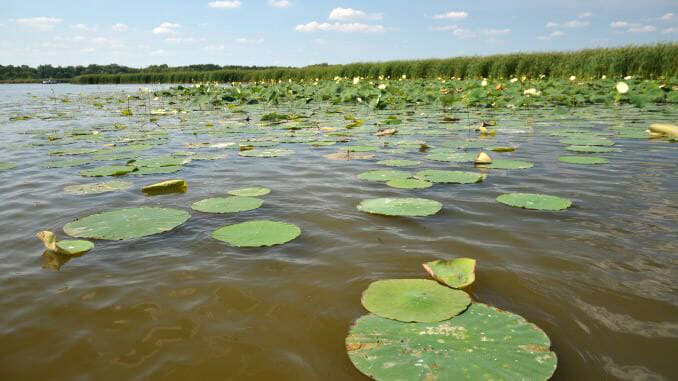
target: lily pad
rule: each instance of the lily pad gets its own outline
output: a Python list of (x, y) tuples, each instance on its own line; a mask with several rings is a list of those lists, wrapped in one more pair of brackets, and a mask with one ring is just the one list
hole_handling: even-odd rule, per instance
[(178, 192), (185, 192), (187, 188), (186, 180), (181, 179), (172, 179), (149, 185), (142, 188), (142, 192), (149, 194), (156, 194)]
[(168, 231), (186, 222), (192, 216), (187, 211), (167, 208), (144, 207), (118, 209), (91, 215), (66, 224), (63, 229), (65, 233), (73, 237), (112, 240), (125, 240), (142, 237)]
[(87, 170), (83, 170), (78, 173), (82, 176), (89, 177), (117, 176), (127, 174), (132, 172), (136, 170), (137, 168), (133, 166), (128, 166), (113, 165), (109, 166), (102, 166)]
[(209, 213), (232, 213), (252, 210), (258, 208), (263, 204), (263, 200), (252, 197), (229, 196), (227, 197), (221, 197), (205, 199), (192, 204), (191, 208), (198, 211)]
[(516, 207), (539, 210), (547, 210), (556, 211), (566, 209), (572, 205), (571, 201), (567, 199), (550, 195), (527, 193), (511, 193), (509, 194), (504, 194), (497, 197), (497, 201), (504, 204)]
[(566, 147), (566, 150), (575, 152), (592, 153), (602, 153), (617, 152), (621, 152), (621, 150), (617, 148), (599, 146), (574, 145)]
[(437, 260), (429, 262), (423, 264), (424, 269), (436, 280), (453, 288), (463, 288), (473, 283), (475, 279), (475, 273), (474, 273), (476, 262), (474, 259), (464, 258), (458, 258), (451, 260)]
[(42, 163), (41, 166), (45, 168), (64, 168), (80, 166), (92, 163), (92, 159), (82, 158), (76, 159), (66, 159), (50, 161)]
[(426, 156), (427, 159), (435, 161), (452, 162), (473, 162), (475, 158), (476, 154), (472, 153), (462, 152), (435, 152)]
[(376, 146), (363, 146), (357, 145), (359, 146), (348, 146), (347, 149), (352, 152), (364, 152), (377, 150), (380, 148)]
[(17, 165), (16, 163), (8, 162), (0, 162), (0, 171), (12, 169), (16, 167)]
[(332, 160), (348, 161), (353, 160), (368, 160), (374, 157), (374, 154), (358, 153), (352, 153), (348, 151), (340, 151), (333, 153), (324, 155), (325, 158)]
[(212, 233), (212, 237), (233, 246), (240, 247), (252, 247), (271, 246), (288, 242), (296, 238), (302, 233), (298, 226), (289, 223), (266, 220), (257, 220), (225, 226), (216, 230)]
[(464, 313), (450, 320), (434, 323), (402, 323), (370, 314), (360, 317), (352, 326), (346, 339), (346, 347), (349, 358), (359, 371), (373, 379), (382, 381), (396, 380), (548, 380), (557, 367), (557, 355), (550, 350), (550, 340), (542, 330), (519, 315), (479, 303), (473, 303)]
[(596, 157), (588, 156), (559, 156), (559, 161), (571, 164), (594, 165), (599, 164), (603, 164), (610, 163), (608, 159)]
[(129, 161), (128, 163), (135, 166), (140, 167), (154, 168), (180, 166), (188, 163), (192, 160), (190, 158), (186, 158), (169, 156), (161, 156), (159, 157), (155, 157)]
[(514, 152), (516, 149), (516, 147), (508, 146), (493, 146), (488, 149), (495, 152)]
[(257, 197), (269, 194), (271, 191), (270, 189), (262, 187), (251, 187), (249, 188), (242, 188), (228, 191), (228, 193), (235, 196), (252, 197)]
[(71, 185), (64, 187), (64, 192), (69, 194), (80, 195), (96, 194), (120, 190), (128, 189), (132, 187), (134, 183), (126, 181), (112, 180), (112, 181), (97, 183), (85, 184)]
[(359, 179), (368, 181), (385, 182), (392, 180), (399, 179), (406, 179), (411, 177), (411, 173), (407, 172), (395, 170), (374, 170), (361, 173), (358, 176)]
[(166, 174), (178, 172), (184, 168), (181, 164), (176, 166), (152, 167), (144, 167), (138, 168), (138, 170), (134, 172), (134, 175), (143, 175), (162, 174)]
[(436, 183), (452, 183), (467, 184), (481, 182), (485, 177), (485, 175), (477, 173), (460, 171), (436, 170), (425, 170), (416, 173), (415, 176), (421, 179)]
[(419, 165), (420, 163), (419, 161), (409, 160), (383, 160), (376, 163), (378, 164), (387, 166), (400, 167), (413, 167)]
[(84, 240), (62, 240), (55, 243), (59, 252), (68, 255), (78, 255), (83, 254), (91, 250), (95, 246), (92, 242)]
[(471, 302), (471, 298), (466, 292), (445, 287), (434, 281), (425, 279), (389, 279), (372, 282), (362, 295), (361, 302), (366, 309), (374, 314), (379, 316), (404, 322), (437, 322), (449, 319), (465, 310)]
[(293, 154), (294, 152), (293, 150), (285, 149), (252, 149), (254, 150), (241, 151), (238, 155), (245, 157), (272, 157), (287, 156)]
[(518, 169), (528, 169), (533, 167), (534, 165), (533, 163), (525, 161), (504, 159), (493, 159), (492, 163), (480, 166), (478, 166), (483, 168), (498, 169), (509, 170)]
[(432, 186), (431, 182), (425, 180), (413, 178), (407, 178), (403, 179), (399, 178), (397, 179), (390, 180), (385, 184), (393, 188), (406, 189), (422, 189), (427, 188)]
[(374, 214), (378, 214), (392, 216), (427, 216), (435, 214), (442, 208), (442, 204), (434, 200), (419, 198), (377, 198), (362, 201), (357, 207), (358, 210)]

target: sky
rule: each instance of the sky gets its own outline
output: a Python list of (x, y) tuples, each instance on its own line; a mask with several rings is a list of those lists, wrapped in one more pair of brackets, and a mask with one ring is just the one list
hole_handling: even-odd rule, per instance
[(162, 64), (173, 66), (194, 64), (303, 66), (321, 63), (341, 63), (537, 51), (566, 50), (659, 42), (678, 41), (678, 0), (470, 0), (464, 1), (416, 0), (325, 1), (321, 0), (235, 0), (231, 1), (187, 0), (54, 0), (48, 1), (0, 0), (0, 65), (57, 65), (118, 64), (135, 67)]

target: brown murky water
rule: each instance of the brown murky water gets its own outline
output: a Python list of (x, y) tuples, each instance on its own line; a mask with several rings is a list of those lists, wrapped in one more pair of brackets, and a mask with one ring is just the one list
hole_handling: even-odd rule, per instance
[[(54, 146), (34, 145), (37, 131), (135, 122), (108, 112), (96, 111), (75, 95), (136, 90), (132, 87), (0, 85), (0, 161), (18, 162), (17, 169), (0, 172), (0, 344), (0, 380), (226, 380), (365, 380), (350, 362), (343, 342), (351, 322), (365, 313), (359, 295), (374, 279), (426, 277), (420, 263), (438, 258), (470, 257), (478, 260), (476, 283), (468, 290), (474, 299), (515, 312), (540, 326), (550, 337), (559, 362), (554, 380), (676, 379), (675, 351), (678, 346), (678, 300), (675, 283), (678, 272), (678, 146), (667, 141), (615, 138), (613, 126), (644, 127), (655, 121), (677, 121), (678, 108), (585, 108), (566, 116), (535, 111), (496, 115), (500, 126), (497, 143), (518, 145), (518, 151), (500, 155), (532, 161), (536, 165), (529, 170), (489, 172), (485, 182), (468, 185), (438, 185), (422, 190), (400, 190), (358, 180), (356, 174), (379, 167), (375, 161), (394, 157), (422, 160), (421, 168), (473, 169), (472, 164), (431, 162), (417, 152), (395, 155), (384, 149), (367, 161), (331, 161), (322, 157), (338, 147), (313, 148), (302, 144), (280, 144), (295, 151), (293, 156), (274, 158), (241, 158), (231, 149), (226, 160), (194, 161), (178, 174), (128, 177), (136, 185), (130, 190), (83, 196), (63, 193), (64, 185), (101, 181), (79, 177), (77, 168), (47, 169), (40, 167)], [(191, 220), (171, 232), (130, 241), (98, 241), (92, 253), (73, 259), (44, 254), (33, 234), (44, 229), (57, 231), (74, 218), (122, 206), (159, 205), (189, 210), (192, 202), (247, 185), (272, 188), (261, 209), (230, 215), (210, 215), (193, 211)], [(209, 237), (216, 227), (257, 218), (284, 220), (302, 227), (301, 238), (272, 248), (235, 249)], [(611, 159), (609, 164), (597, 166), (570, 165), (557, 161), (558, 156), (571, 154), (549, 133), (574, 126), (608, 134), (622, 152), (595, 155)], [(389, 218), (358, 212), (354, 206), (367, 197), (414, 196), (438, 200), (445, 206), (438, 215), (424, 218)], [(495, 197), (504, 192), (548, 193), (571, 199), (575, 206), (561, 213), (530, 211), (497, 204)], [(186, 150), (185, 142), (239, 140), (232, 136), (213, 137), (171, 129), (167, 140), (144, 155)], [(144, 197), (140, 186), (173, 177), (187, 178), (189, 189), (185, 194)], [(69, 111), (61, 119), (9, 121), (9, 116)], [(226, 114), (202, 113), (183, 126), (190, 127), (221, 119)], [(434, 143), (466, 136), (458, 131), (448, 136), (406, 136)], [(46, 100), (52, 87), (57, 94), (71, 93), (71, 104)], [(417, 125), (431, 123), (426, 110), (417, 110)]]

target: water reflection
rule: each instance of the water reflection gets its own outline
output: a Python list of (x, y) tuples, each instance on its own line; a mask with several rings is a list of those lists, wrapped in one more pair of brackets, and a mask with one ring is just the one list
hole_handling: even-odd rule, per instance
[(63, 265), (67, 263), (72, 257), (55, 251), (47, 250), (41, 255), (42, 261), (42, 268), (47, 270), (54, 271), (59, 271)]

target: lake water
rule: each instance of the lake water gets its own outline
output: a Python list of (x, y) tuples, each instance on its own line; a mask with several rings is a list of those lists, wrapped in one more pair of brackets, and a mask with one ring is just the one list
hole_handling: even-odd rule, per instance
[[(0, 87), (0, 162), (17, 162), (17, 168), (0, 172), (0, 380), (185, 380), (189, 379), (270, 380), (366, 380), (349, 360), (343, 343), (351, 323), (366, 312), (359, 301), (362, 291), (374, 280), (394, 278), (429, 278), (420, 265), (433, 259), (476, 258), (476, 282), (467, 290), (473, 299), (520, 314), (546, 331), (559, 360), (553, 380), (669, 380), (678, 378), (674, 357), (678, 346), (678, 145), (662, 140), (624, 138), (620, 131), (642, 131), (654, 122), (677, 122), (677, 106), (622, 107), (586, 107), (563, 113), (547, 110), (472, 112), (472, 120), (497, 119), (497, 135), (488, 145), (514, 145), (515, 153), (489, 153), (493, 156), (531, 161), (535, 167), (523, 170), (479, 170), (471, 164), (427, 161), (425, 151), (395, 151), (393, 142), (373, 152), (372, 160), (333, 161), (323, 157), (347, 143), (322, 148), (300, 143), (281, 143), (275, 147), (295, 150), (294, 155), (271, 158), (240, 158), (237, 149), (195, 148), (188, 143), (241, 142), (250, 137), (269, 142), (289, 132), (280, 126), (264, 126), (222, 109), (161, 117), (150, 124), (139, 101), (132, 102), (138, 113), (130, 118), (119, 115), (127, 106), (123, 92), (136, 93), (138, 86), (4, 85)], [(58, 158), (48, 153), (58, 148), (105, 148), (107, 144), (141, 140), (155, 145), (149, 150), (135, 153), (144, 157), (187, 151), (228, 155), (222, 160), (194, 160), (176, 174), (120, 177), (135, 184), (128, 190), (90, 195), (73, 195), (63, 192), (63, 186), (111, 180), (78, 176), (79, 170), (106, 164), (100, 162), (79, 167), (46, 169), (40, 165)], [(128, 241), (99, 241), (90, 253), (73, 259), (46, 253), (34, 233), (49, 229), (64, 237), (63, 225), (77, 218), (115, 208), (143, 205), (171, 207), (192, 212), (192, 219), (170, 232)], [(380, 140), (373, 136), (374, 123), (395, 112), (376, 112), (344, 106), (314, 105), (298, 112), (313, 115), (305, 123), (343, 129), (343, 114), (353, 113), (367, 120), (350, 144), (378, 144), (403, 140), (425, 140), (431, 147), (477, 135), (465, 129), (465, 112), (457, 124), (440, 124), (440, 110), (426, 107), (398, 111), (404, 133)], [(386, 168), (375, 163), (392, 157), (422, 161), (416, 169), (459, 169), (487, 173), (487, 178), (477, 185), (436, 184), (428, 189), (406, 190), (357, 179), (359, 172)], [(302, 236), (286, 244), (265, 248), (234, 248), (210, 237), (217, 227), (254, 219), (282, 220), (300, 226)], [(610, 159), (605, 165), (576, 165), (559, 162), (557, 157), (571, 154), (553, 133), (569, 129), (586, 129), (611, 138), (621, 151), (594, 155)], [(434, 216), (415, 218), (377, 216), (358, 211), (355, 206), (364, 199), (389, 196), (420, 197), (441, 201), (444, 209)], [(192, 202), (225, 194), (226, 190), (252, 186), (271, 188), (260, 209), (235, 214), (209, 214), (190, 210)], [(574, 205), (563, 212), (546, 212), (513, 208), (494, 201), (499, 194), (513, 192), (545, 193), (571, 199)], [(139, 189), (145, 185), (177, 176), (188, 181), (187, 193), (147, 197)], [(77, 139), (68, 131), (100, 129), (100, 140)], [(263, 113), (286, 108), (256, 105), (245, 108), (256, 122)], [(170, 107), (154, 100), (151, 108)], [(29, 120), (9, 120), (17, 116), (30, 116)], [(111, 128), (115, 124), (126, 124), (126, 129)]]

